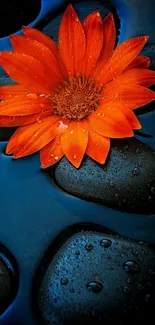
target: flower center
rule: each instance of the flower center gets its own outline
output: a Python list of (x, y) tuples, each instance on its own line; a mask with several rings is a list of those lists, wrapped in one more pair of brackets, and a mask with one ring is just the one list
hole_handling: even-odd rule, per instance
[(77, 76), (70, 79), (57, 87), (54, 95), (52, 99), (52, 106), (54, 110), (54, 115), (61, 115), (65, 117), (65, 118), (74, 119), (78, 120), (87, 118), (93, 111), (97, 109), (101, 96), (100, 94), (101, 88), (97, 88), (92, 80), (86, 80), (81, 77)]

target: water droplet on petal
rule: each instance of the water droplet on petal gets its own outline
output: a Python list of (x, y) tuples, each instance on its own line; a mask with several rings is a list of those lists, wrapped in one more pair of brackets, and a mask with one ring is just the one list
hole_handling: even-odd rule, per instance
[(73, 134), (74, 131), (72, 130), (71, 129), (70, 134)]
[(29, 93), (26, 95), (28, 99), (35, 100), (39, 99), (38, 98), (37, 94), (33, 93)]
[(55, 156), (54, 159), (57, 160), (60, 158), (57, 156)]
[(74, 154), (73, 156), (73, 160), (74, 158), (76, 161), (77, 157), (77, 154)]

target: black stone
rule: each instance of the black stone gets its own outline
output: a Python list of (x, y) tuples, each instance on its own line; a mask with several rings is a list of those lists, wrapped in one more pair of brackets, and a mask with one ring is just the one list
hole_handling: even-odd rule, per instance
[[(66, 158), (62, 159), (55, 169), (55, 180), (60, 187), (69, 193), (73, 195), (89, 201), (93, 201), (121, 211), (142, 214), (151, 214), (155, 213), (155, 152), (147, 145), (133, 138), (131, 139), (126, 139), (113, 141), (109, 156), (106, 163), (104, 165), (100, 165), (87, 157), (79, 169), (77, 169), (70, 164)], [(49, 172), (53, 173), (52, 167)]]
[(9, 253), (8, 255), (1, 246), (0, 248), (0, 315), (7, 309), (14, 299), (17, 293), (18, 287), (18, 277), (17, 270), (14, 260), (12, 263), (12, 258)]
[[(36, 314), (38, 318), (43, 324), (54, 325), (70, 325), (74, 324), (78, 325), (119, 324), (139, 324), (144, 320), (146, 321), (154, 312), (155, 286), (155, 253), (150, 247), (143, 243), (138, 243), (109, 234), (105, 234), (95, 231), (82, 231), (71, 236), (58, 250), (45, 271), (37, 292), (37, 303)], [(94, 248), (88, 251), (85, 247), (89, 244)], [(109, 245), (104, 247), (102, 243), (108, 241)]]
[(27, 25), (32, 22), (36, 19), (40, 11), (41, 7), (41, 1), (39, 0), (33, 0), (33, 7), (31, 0), (23, 0), (18, 2), (14, 1), (6, 0), (4, 1), (0, 1), (0, 37), (8, 36), (8, 35), (13, 33), (20, 29), (23, 25)]

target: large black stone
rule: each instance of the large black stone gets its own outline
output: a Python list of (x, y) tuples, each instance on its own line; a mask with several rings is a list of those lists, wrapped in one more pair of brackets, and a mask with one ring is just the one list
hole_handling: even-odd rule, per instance
[[(90, 201), (94, 201), (110, 207), (116, 209), (139, 214), (151, 214), (155, 213), (155, 152), (147, 145), (133, 138), (134, 139), (126, 139), (114, 141), (113, 142), (107, 162), (103, 165), (100, 165), (88, 158), (86, 158), (79, 169), (74, 168), (65, 157), (55, 168), (55, 180), (60, 187), (71, 194)], [(49, 171), (53, 172), (52, 167)]]
[(8, 255), (5, 251), (4, 253), (4, 247), (0, 247), (0, 315), (7, 309), (14, 299), (17, 292), (18, 286), (18, 276), (16, 267), (15, 264), (14, 266), (15, 262), (12, 263), (12, 258), (9, 253)]
[(153, 250), (143, 243), (138, 243), (112, 235), (88, 231), (85, 231), (75, 234), (63, 244), (53, 258), (42, 278), (37, 297), (37, 317), (43, 324), (54, 325), (70, 325), (74, 324), (78, 325), (119, 324), (139, 324), (143, 321), (147, 321), (148, 317), (154, 314), (155, 284), (155, 254)]

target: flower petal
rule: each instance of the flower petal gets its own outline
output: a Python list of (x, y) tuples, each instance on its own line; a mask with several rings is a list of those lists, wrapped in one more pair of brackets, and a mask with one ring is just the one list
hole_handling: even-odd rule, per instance
[(89, 134), (88, 138), (88, 142), (87, 146), (86, 153), (89, 157), (101, 164), (103, 164), (105, 161), (108, 155), (110, 147), (110, 139), (106, 137), (104, 137), (98, 134), (92, 129), (88, 123), (87, 124), (88, 134)]
[(5, 85), (0, 87), (0, 98), (1, 100), (5, 100), (10, 98), (14, 96), (19, 96), (23, 95), (23, 96), (27, 94), (26, 88), (21, 85), (13, 84), (9, 85)]
[(88, 131), (85, 127), (85, 124), (81, 121), (82, 122), (78, 122), (74, 121), (76, 122), (71, 122), (67, 131), (61, 138), (61, 146), (64, 153), (68, 160), (77, 168), (79, 167), (83, 159), (86, 149), (88, 141)]
[(47, 111), (52, 113), (52, 109), (50, 105), (48, 104), (44, 104), (38, 99), (31, 100), (22, 96), (23, 97), (18, 97), (18, 101), (17, 98), (12, 98), (0, 103), (0, 115), (11, 116), (20, 116), (29, 115), (41, 112), (42, 110)]
[(111, 13), (103, 19), (103, 44), (99, 59), (97, 63), (96, 69), (95, 72), (95, 76), (99, 75), (99, 74), (104, 67), (107, 62), (110, 58), (111, 57), (114, 50), (115, 45), (116, 41), (116, 31), (114, 19), (113, 15)]
[(89, 116), (89, 123), (93, 130), (102, 135), (103, 136), (113, 138), (124, 138), (133, 136), (133, 132), (131, 127), (127, 119), (121, 111), (120, 111), (112, 102), (110, 106), (109, 104), (104, 104), (98, 109)]
[(94, 12), (91, 14), (84, 20), (83, 25), (86, 37), (86, 50), (85, 59), (83, 63), (83, 66), (82, 73), (85, 77), (89, 77), (90, 74), (92, 70), (95, 66), (100, 54), (102, 48), (103, 42), (103, 26), (102, 19), (99, 13), (100, 12)]
[(119, 108), (121, 111), (125, 116), (130, 124), (131, 128), (134, 130), (138, 130), (142, 128), (142, 127), (139, 121), (136, 116), (130, 108), (126, 105), (122, 103), (121, 104), (123, 105), (119, 105)]
[(107, 102), (103, 104), (107, 106), (112, 106), (120, 110), (124, 115), (127, 119), (130, 124), (131, 128), (134, 129), (141, 129), (141, 125), (139, 121), (133, 111), (128, 106), (125, 102), (121, 101), (114, 101), (110, 102)]
[(26, 156), (32, 154), (36, 152), (42, 148), (52, 140), (55, 136), (55, 128), (53, 132), (53, 125), (57, 122), (58, 118), (53, 116), (49, 116), (45, 118), (45, 119), (29, 125), (22, 126), (19, 128), (17, 130), (14, 134), (9, 141), (6, 152), (7, 154), (14, 153), (13, 157), (18, 158)]
[(42, 168), (46, 168), (51, 166), (58, 162), (64, 155), (63, 151), (61, 147), (61, 135), (58, 135), (48, 144), (43, 148), (41, 149), (40, 153), (40, 157)]
[[(136, 68), (138, 69), (127, 69), (118, 76), (111, 82), (109, 83), (105, 86), (106, 92), (111, 91), (120, 87), (120, 88), (127, 85), (139, 85), (143, 86), (148, 87), (154, 84), (155, 84), (155, 71), (150, 70), (146, 69), (140, 69)], [(109, 91), (108, 89), (109, 87)], [(104, 94), (104, 91), (103, 92)]]
[(50, 114), (48, 113), (43, 113), (45, 114), (39, 113), (37, 114), (30, 115), (24, 116), (1, 116), (0, 114), (0, 127), (16, 127), (18, 126), (25, 125), (39, 121), (45, 117), (46, 117)]
[(58, 48), (55, 42), (49, 37), (40, 31), (36, 29), (29, 27), (23, 26), (23, 29), (22, 27), (25, 36), (26, 36), (41, 43), (47, 47), (53, 54), (59, 63), (59, 67), (64, 77), (67, 77), (67, 72), (61, 59), (59, 53)]
[(0, 63), (9, 76), (25, 87), (29, 90), (31, 91), (45, 93), (49, 93), (51, 89), (50, 86), (51, 81), (49, 79), (49, 75), (47, 74), (44, 66), (40, 61), (33, 57), (28, 55), (19, 53), (11, 52), (7, 51), (9, 52), (1, 52), (0, 55)]
[(104, 99), (102, 100), (107, 101), (116, 101), (116, 100), (120, 101), (124, 101), (127, 105), (129, 107), (133, 109), (140, 107), (149, 103), (155, 100), (155, 92), (151, 91), (151, 90), (146, 88), (139, 85), (124, 85), (121, 87), (119, 87), (109, 90), (105, 88), (103, 93)]
[(112, 56), (105, 66), (103, 68), (101, 71), (98, 71), (98, 68), (95, 69), (94, 78), (95, 76), (100, 85), (105, 84), (123, 72), (127, 67), (135, 58), (137, 56), (144, 46), (149, 37), (145, 36), (141, 36), (143, 37), (138, 37), (130, 39), (118, 45), (115, 50)]
[(130, 68), (130, 69), (133, 68), (131, 69), (135, 68), (133, 69), (137, 68), (148, 69), (148, 68), (150, 65), (150, 60), (151, 62), (150, 58), (147, 58), (149, 57), (138, 55), (140, 56), (138, 56), (131, 62), (127, 68), (127, 69)]
[(68, 72), (69, 76), (73, 76), (78, 73), (80, 73), (85, 55), (86, 43), (85, 38), (85, 34), (83, 28), (75, 11), (72, 6), (73, 5), (69, 5), (63, 16), (60, 26), (59, 33), (59, 47), (60, 55), (65, 65)]
[(62, 81), (63, 78), (59, 68), (58, 62), (56, 58), (52, 52), (43, 44), (35, 40), (31, 39), (30, 38), (17, 35), (16, 36), (15, 34), (10, 36), (11, 43), (15, 51), (19, 53), (24, 53), (34, 57), (37, 59), (42, 62), (51, 74), (51, 78), (54, 79), (57, 83)]
[(43, 44), (51, 50), (55, 57), (57, 57), (58, 53), (58, 49), (56, 43), (49, 37), (40, 31), (36, 29), (30, 27), (24, 26), (22, 27), (24, 35)]

